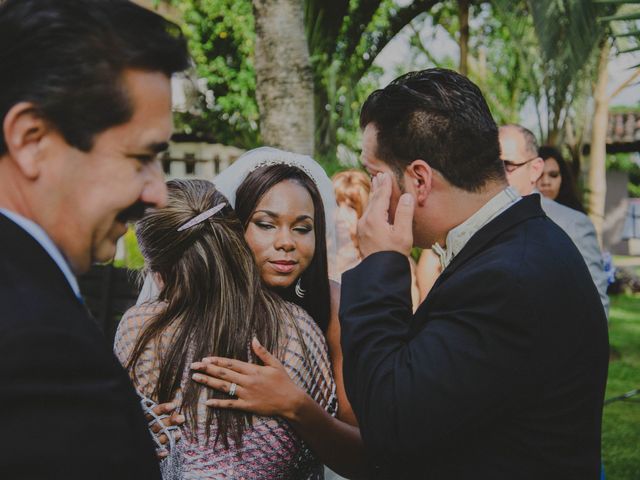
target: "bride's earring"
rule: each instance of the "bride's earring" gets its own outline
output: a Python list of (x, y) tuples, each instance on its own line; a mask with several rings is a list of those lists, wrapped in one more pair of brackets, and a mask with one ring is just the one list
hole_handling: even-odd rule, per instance
[(299, 277), (296, 283), (295, 290), (296, 295), (300, 298), (304, 298), (305, 294), (306, 294), (306, 290), (304, 290), (301, 286), (301, 277)]

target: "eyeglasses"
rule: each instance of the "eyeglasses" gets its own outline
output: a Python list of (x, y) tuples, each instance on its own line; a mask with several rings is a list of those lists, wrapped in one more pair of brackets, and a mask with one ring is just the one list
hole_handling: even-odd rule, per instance
[(504, 163), (504, 167), (507, 173), (511, 173), (518, 169), (519, 168), (539, 158), (539, 156), (535, 156), (523, 162), (519, 163), (509, 160), (500, 159)]

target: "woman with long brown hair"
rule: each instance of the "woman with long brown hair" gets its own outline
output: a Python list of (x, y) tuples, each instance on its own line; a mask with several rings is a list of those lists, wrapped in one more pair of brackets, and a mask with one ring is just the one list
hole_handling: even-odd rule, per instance
[(137, 226), (138, 239), (148, 269), (154, 277), (159, 288), (158, 299), (135, 306), (125, 314), (116, 334), (115, 350), (140, 393), (158, 403), (172, 401), (178, 404), (186, 419), (180, 444), (171, 454), (180, 456), (182, 478), (318, 478), (322, 475), (321, 464), (286, 422), (281, 419), (238, 411), (206, 408), (205, 401), (239, 395), (240, 386), (235, 385), (226, 393), (215, 392), (191, 380), (190, 366), (193, 361), (212, 354), (252, 363), (257, 361), (251, 350), (263, 347), (270, 349), (299, 388), (308, 393), (330, 415), (335, 409), (335, 390), (324, 338), (320, 329), (306, 312), (263, 287), (259, 271), (244, 237), (244, 229), (224, 196), (209, 182), (201, 180), (179, 181), (168, 181), (168, 207), (151, 211)]

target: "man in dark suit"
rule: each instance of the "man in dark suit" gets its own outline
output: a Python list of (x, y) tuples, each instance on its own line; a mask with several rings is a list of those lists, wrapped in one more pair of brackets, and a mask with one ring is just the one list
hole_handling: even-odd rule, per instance
[(5, 413), (0, 451), (0, 469), (2, 478), (127, 479), (159, 478), (159, 471), (147, 427), (136, 394), (102, 334), (83, 306), (75, 275), (86, 271), (92, 262), (108, 260), (114, 256), (116, 240), (126, 231), (126, 223), (139, 217), (147, 206), (162, 206), (166, 201), (166, 189), (157, 153), (166, 146), (172, 131), (170, 75), (187, 67), (188, 59), (184, 39), (163, 18), (126, 0), (8, 0), (0, 5), (0, 111), (2, 122), (0, 144), (0, 405)]
[[(361, 111), (363, 134), (362, 164), (374, 176), (371, 202), (358, 227), (360, 247), (366, 257), (360, 265), (343, 275), (340, 315), (345, 383), (376, 476), (381, 478), (474, 479), (597, 479), (599, 472), (601, 415), (608, 357), (606, 321), (598, 294), (578, 250), (561, 229), (543, 214), (538, 196), (523, 198), (507, 184), (498, 143), (498, 131), (479, 89), (465, 77), (447, 70), (431, 69), (402, 76), (383, 89), (370, 94)], [(444, 270), (415, 314), (411, 313), (410, 270), (406, 257), (412, 246), (432, 247), (439, 256)]]

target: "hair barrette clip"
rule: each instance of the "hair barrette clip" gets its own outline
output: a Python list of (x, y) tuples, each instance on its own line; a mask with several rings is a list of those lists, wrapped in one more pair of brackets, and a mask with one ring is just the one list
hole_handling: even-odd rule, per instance
[(183, 231), (200, 223), (208, 219), (217, 213), (225, 207), (227, 203), (221, 203), (208, 210), (207, 210), (196, 216), (178, 228), (177, 231), (179, 232)]

